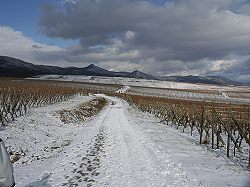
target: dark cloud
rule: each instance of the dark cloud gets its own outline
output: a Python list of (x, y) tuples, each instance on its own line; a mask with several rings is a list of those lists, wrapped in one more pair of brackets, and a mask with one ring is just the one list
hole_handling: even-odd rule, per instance
[(42, 47), (35, 44), (31, 46), (33, 47), (31, 48), (36, 48), (37, 49), (42, 48)]
[(52, 37), (59, 37), (67, 39), (81, 39), (83, 45), (90, 45), (88, 46), (108, 44), (111, 37), (116, 37), (127, 31), (132, 31), (137, 34), (131, 46), (139, 48), (145, 46), (153, 48), (158, 47), (170, 49), (175, 52), (176, 58), (191, 59), (206, 57), (216, 57), (223, 56), (231, 52), (246, 53), (250, 45), (250, 17), (243, 15), (234, 13), (229, 9), (233, 1), (227, 0), (218, 1), (212, 0), (206, 2), (197, 0), (173, 1), (168, 2), (163, 6), (158, 6), (146, 1), (118, 0), (86, 0), (82, 1), (74, 1), (75, 3), (68, 2), (61, 6), (51, 5), (47, 5), (44, 9), (44, 13), (39, 22), (40, 28), (40, 32)]
[[(243, 0), (210, 0), (206, 1), (196, 0), (174, 0), (168, 1), (164, 4), (152, 4), (153, 1), (139, 0), (73, 0), (58, 4), (48, 4), (44, 6), (42, 15), (39, 22), (39, 32), (51, 37), (67, 39), (79, 39), (79, 44), (65, 50), (64, 58), (69, 62), (96, 62), (102, 63), (108, 66), (120, 63), (121, 67), (125, 64), (140, 68), (148, 72), (164, 74), (174, 73), (178, 74), (205, 74), (214, 73), (230, 75), (240, 71), (244, 74), (250, 74), (249, 69), (241, 66), (248, 67), (249, 61), (243, 60), (240, 57), (248, 56), (250, 52), (250, 19), (249, 4)], [(233, 61), (231, 57), (235, 58)]]

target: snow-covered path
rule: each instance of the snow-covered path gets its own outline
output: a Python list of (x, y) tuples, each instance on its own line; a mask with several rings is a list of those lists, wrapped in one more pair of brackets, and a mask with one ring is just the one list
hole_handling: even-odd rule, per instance
[[(31, 186), (38, 187), (43, 186), (47, 187), (54, 186), (95, 186), (120, 187), (181, 186), (248, 186), (247, 181), (250, 177), (250, 173), (237, 166), (234, 165), (224, 158), (219, 157), (199, 146), (195, 144), (193, 140), (177, 131), (163, 124), (158, 123), (158, 119), (130, 107), (125, 101), (115, 98), (105, 96), (110, 102), (109, 106), (98, 115), (84, 125), (80, 126), (67, 127), (71, 136), (66, 136), (72, 143), (65, 147), (58, 155), (28, 164), (15, 166), (15, 173), (17, 186)], [(59, 128), (65, 129), (64, 125)]]
[(188, 179), (182, 167), (174, 164), (168, 157), (152, 147), (146, 137), (135, 128), (133, 121), (129, 121), (126, 114), (127, 104), (116, 99), (117, 100), (112, 99), (113, 103), (106, 119), (103, 124), (107, 133), (106, 150), (106, 156), (103, 160), (103, 165), (101, 168), (101, 177), (97, 186), (127, 186), (131, 187), (144, 186), (193, 186), (193, 182)]

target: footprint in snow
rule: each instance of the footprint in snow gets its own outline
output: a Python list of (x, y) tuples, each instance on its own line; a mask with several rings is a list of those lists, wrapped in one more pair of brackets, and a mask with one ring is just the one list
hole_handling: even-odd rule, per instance
[[(73, 177), (69, 179), (69, 176), (65, 176), (65, 179), (67, 179), (67, 182), (63, 183), (62, 186), (82, 186), (82, 183), (87, 183), (87, 186), (90, 187), (96, 182), (95, 178), (100, 174), (98, 170), (101, 166), (101, 157), (105, 156), (104, 153), (105, 153), (104, 148), (106, 141), (107, 134), (105, 133), (103, 127), (100, 131), (94, 138), (91, 142), (95, 143), (94, 144), (94, 145), (90, 146), (88, 150), (86, 151), (86, 155), (82, 157), (82, 160), (78, 167), (72, 170), (73, 176)], [(91, 145), (91, 143), (87, 144)]]

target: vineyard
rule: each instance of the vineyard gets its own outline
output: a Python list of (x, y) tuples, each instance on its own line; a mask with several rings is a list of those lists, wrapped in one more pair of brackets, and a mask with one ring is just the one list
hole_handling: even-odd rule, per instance
[(4, 79), (0, 81), (0, 126), (2, 126), (9, 122), (14, 120), (16, 117), (21, 116), (26, 114), (28, 109), (35, 107), (43, 106), (56, 103), (57, 102), (68, 100), (68, 99), (77, 94), (86, 94), (90, 92), (90, 90), (88, 90), (77, 88), (61, 86), (57, 84), (50, 84), (42, 82), (23, 81), (13, 80), (6, 80)]
[[(136, 186), (159, 186), (165, 185), (180, 186), (223, 186), (223, 184), (232, 184), (232, 186), (248, 186), (249, 172), (247, 168), (249, 163), (250, 127), (250, 104), (237, 104), (199, 100), (168, 98), (153, 96), (134, 95), (129, 92), (122, 93), (125, 89), (118, 86), (67, 82), (0, 79), (0, 132), (14, 165), (16, 181), (18, 186), (38, 186), (39, 178), (48, 171), (51, 178), (47, 185), (58, 186), (75, 184), (81, 186), (88, 184), (110, 184), (110, 186), (117, 186), (117, 184), (136, 184)], [(100, 176), (106, 177), (104, 181), (98, 181)], [(224, 159), (227, 155), (231, 159)]]
[(77, 123), (82, 122), (94, 115), (100, 112), (104, 107), (107, 103), (107, 100), (103, 98), (96, 98), (92, 100), (91, 101), (82, 103), (77, 106), (76, 108), (68, 110), (65, 109), (58, 112), (60, 117), (61, 121), (65, 123)]
[[(116, 95), (123, 98), (136, 107), (141, 110), (153, 114), (157, 117), (161, 118), (162, 122), (166, 122), (167, 124), (175, 127), (183, 132), (188, 131), (192, 136), (195, 129), (199, 136), (199, 144), (210, 144), (212, 149), (219, 149), (226, 146), (226, 157), (235, 156), (237, 152), (241, 156), (243, 153), (243, 149), (242, 144), (250, 146), (250, 105), (240, 105), (221, 103), (198, 101), (183, 100), (162, 98), (134, 95), (118, 94)], [(248, 165), (250, 168), (250, 149), (248, 149), (249, 153), (249, 158)]]
[[(227, 157), (235, 156), (240, 157), (248, 151), (249, 157), (248, 161), (245, 160), (244, 163), (248, 162), (248, 166), (250, 166), (250, 149), (248, 148), (250, 145), (250, 105), (246, 104), (234, 104), (213, 102), (201, 101), (173, 99), (159, 97), (145, 96), (126, 94), (117, 94), (106, 92), (106, 94), (115, 95), (121, 97), (144, 112), (148, 112), (160, 118), (162, 122), (175, 127), (183, 132), (187, 132), (191, 134), (191, 137), (195, 132), (199, 137), (199, 143), (210, 145), (212, 149), (221, 149), (226, 151)], [(0, 126), (3, 126), (18, 117), (25, 115), (30, 108), (44, 106), (67, 100), (78, 94), (85, 95), (89, 93), (96, 93), (98, 89), (92, 90), (85, 87), (81, 89), (80, 85), (76, 86), (68, 84), (48, 83), (49, 82), (37, 81), (13, 80), (2, 79), (0, 82)], [(76, 110), (67, 112), (80, 114), (85, 108), (79, 108)]]

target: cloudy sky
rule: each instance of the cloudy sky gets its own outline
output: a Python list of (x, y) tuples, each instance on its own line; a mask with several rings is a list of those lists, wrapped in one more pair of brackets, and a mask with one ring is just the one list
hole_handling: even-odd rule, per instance
[(34, 0), (30, 1), (10, 0), (1, 0), (0, 5), (0, 55), (6, 55), (19, 58), (37, 64), (47, 64), (63, 66), (74, 66), (83, 67), (92, 63), (107, 69), (118, 71), (128, 71), (139, 70), (156, 75), (221, 75), (240, 81), (250, 82), (250, 0)]

